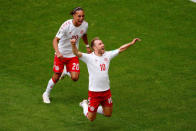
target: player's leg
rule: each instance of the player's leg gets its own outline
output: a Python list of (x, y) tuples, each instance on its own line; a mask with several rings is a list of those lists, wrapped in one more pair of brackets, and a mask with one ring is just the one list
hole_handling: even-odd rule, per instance
[(90, 121), (94, 121), (96, 118), (96, 112), (88, 112), (87, 117)]
[(71, 72), (71, 78), (73, 81), (77, 81), (79, 78), (79, 73), (81, 72)]
[(52, 77), (49, 81), (46, 89), (47, 94), (49, 95), (51, 91), (54, 86), (58, 81), (60, 77), (61, 74), (59, 73), (54, 73)]
[(58, 81), (61, 75), (61, 73), (54, 73), (54, 74), (50, 80), (49, 81), (46, 89), (45, 92), (44, 91), (42, 98), (43, 96), (43, 102), (46, 103), (50, 103), (50, 98), (49, 100), (50, 93), (53, 88)]
[(101, 103), (103, 110), (104, 117), (105, 116), (110, 117), (112, 114), (113, 105), (112, 100), (111, 91), (109, 90), (105, 92), (104, 93), (104, 98), (102, 102)]
[(100, 97), (100, 93), (98, 92), (89, 91), (88, 94), (89, 98), (88, 96), (88, 112), (87, 117), (90, 121), (94, 121), (96, 119), (96, 115), (97, 111), (98, 108), (101, 103), (99, 102), (101, 102), (100, 99), (101, 101)]
[(51, 91), (55, 85), (58, 81), (60, 77), (63, 70), (64, 64), (63, 66), (63, 62), (61, 62), (61, 60), (55, 56), (53, 69), (54, 73), (52, 77), (49, 81), (46, 89), (42, 96), (43, 98), (43, 102), (46, 103), (50, 103), (50, 101), (49, 96)]
[(100, 104), (99, 93), (90, 91), (88, 93), (89, 98), (88, 96), (88, 103), (87, 100), (83, 100), (80, 104), (81, 107), (83, 107), (83, 112), (86, 117), (91, 121), (95, 120), (96, 116), (96, 114), (98, 107)]
[(104, 116), (109, 117), (111, 117), (112, 113), (112, 108), (113, 110), (112, 106), (103, 106), (103, 112)]
[(61, 75), (61, 73), (57, 73), (55, 71), (52, 77), (53, 80), (56, 84), (59, 80)]
[(71, 75), (71, 79), (74, 81), (77, 81), (79, 78), (80, 70), (79, 65), (79, 61), (78, 57), (74, 57), (73, 58), (72, 57), (66, 65), (67, 71), (68, 73), (69, 71)]
[(90, 110), (88, 108), (88, 104), (87, 100), (83, 100), (82, 103), (81, 101), (79, 105), (83, 108), (83, 112), (84, 116), (85, 116), (91, 121), (95, 120), (96, 116), (96, 112), (91, 112), (87, 111)]

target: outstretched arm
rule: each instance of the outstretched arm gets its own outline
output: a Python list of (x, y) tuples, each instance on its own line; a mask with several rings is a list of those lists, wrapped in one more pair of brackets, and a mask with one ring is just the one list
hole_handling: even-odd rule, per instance
[(76, 46), (76, 39), (71, 39), (70, 41), (72, 45), (72, 50), (74, 54), (80, 58), (82, 55), (82, 53), (78, 51), (77, 47)]
[(138, 38), (134, 38), (136, 39), (133, 39), (133, 41), (127, 44), (122, 45), (119, 49), (119, 53), (123, 52), (124, 51), (130, 47), (132, 45), (136, 43), (136, 41), (142, 41)]

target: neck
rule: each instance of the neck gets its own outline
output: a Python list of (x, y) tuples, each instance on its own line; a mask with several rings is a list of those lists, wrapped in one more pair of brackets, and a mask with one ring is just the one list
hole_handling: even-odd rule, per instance
[(77, 27), (81, 25), (77, 25), (77, 24), (74, 19), (72, 21), (73, 25)]
[(97, 56), (101, 56), (104, 55), (96, 51), (94, 51), (94, 54)]

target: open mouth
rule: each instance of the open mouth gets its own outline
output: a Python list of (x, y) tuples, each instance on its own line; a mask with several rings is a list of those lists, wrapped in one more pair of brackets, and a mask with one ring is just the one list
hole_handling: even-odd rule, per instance
[(82, 20), (80, 21), (78, 21), (78, 23), (82, 23), (84, 21)]

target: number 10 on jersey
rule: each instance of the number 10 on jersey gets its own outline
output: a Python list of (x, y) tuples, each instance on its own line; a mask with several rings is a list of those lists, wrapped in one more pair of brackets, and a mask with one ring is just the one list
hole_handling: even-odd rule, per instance
[(101, 71), (105, 71), (105, 64), (100, 64)]

